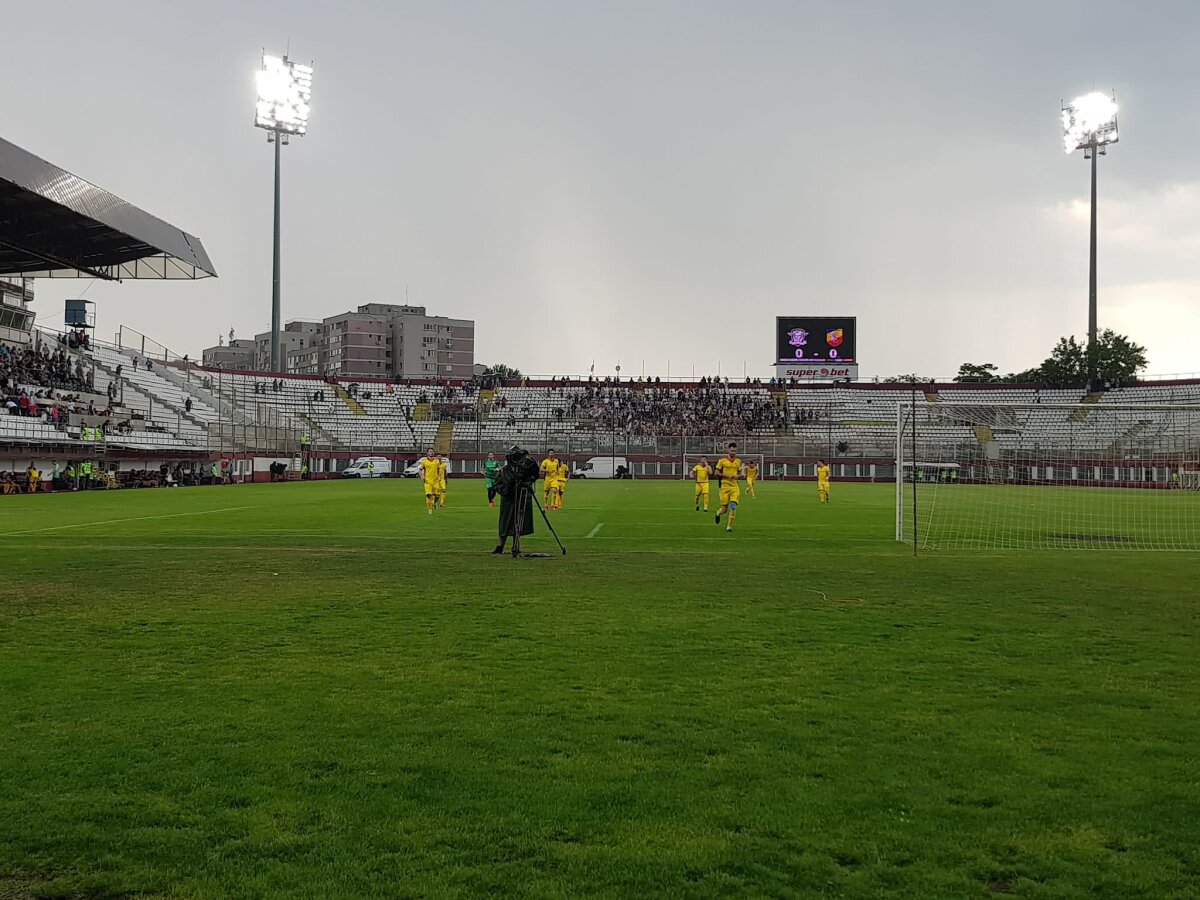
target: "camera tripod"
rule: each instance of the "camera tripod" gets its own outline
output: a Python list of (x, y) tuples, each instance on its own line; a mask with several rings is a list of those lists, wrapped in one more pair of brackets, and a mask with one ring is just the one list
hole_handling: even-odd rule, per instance
[[(567, 555), (567, 549), (562, 543), (531, 486), (521, 485), (517, 490), (517, 495), (515, 499), (515, 513), (513, 517), (512, 532), (510, 536), (512, 540), (512, 555), (514, 559), (522, 555), (520, 550), (521, 530), (525, 514), (530, 500), (537, 507), (547, 527), (554, 538), (563, 555)], [(544, 554), (529, 554), (529, 556), (541, 556)]]

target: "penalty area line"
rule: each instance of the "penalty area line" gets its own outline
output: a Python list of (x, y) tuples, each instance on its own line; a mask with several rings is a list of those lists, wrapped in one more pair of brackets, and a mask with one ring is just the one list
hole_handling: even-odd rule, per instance
[(596, 525), (586, 536), (587, 539), (593, 538), (597, 535), (605, 523), (601, 522)]
[(195, 516), (255, 508), (251, 506), (230, 507), (189, 512), (120, 518), (31, 529), (5, 532), (0, 533), (0, 537), (15, 536), (59, 530), (74, 529), (136, 521), (166, 519)]

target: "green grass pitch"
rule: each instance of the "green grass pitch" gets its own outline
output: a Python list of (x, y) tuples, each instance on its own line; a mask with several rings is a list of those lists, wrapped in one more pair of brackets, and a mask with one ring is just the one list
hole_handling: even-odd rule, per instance
[[(1187, 898), (1200, 888), (1200, 569), (1196, 555), (1128, 552), (933, 552), (917, 557), (893, 540), (893, 488), (835, 483), (833, 505), (818, 507), (814, 485), (765, 483), (743, 504), (732, 535), (692, 508), (691, 486), (682, 482), (571, 483), (565, 511), (551, 514), (571, 554), (527, 561), (489, 555), (496, 529), (479, 481), (454, 481), (446, 510), (427, 517), (415, 481), (320, 483), (2, 498), (0, 524), (0, 898), (55, 897), (871, 897)], [(557, 553), (541, 522), (526, 548)]]

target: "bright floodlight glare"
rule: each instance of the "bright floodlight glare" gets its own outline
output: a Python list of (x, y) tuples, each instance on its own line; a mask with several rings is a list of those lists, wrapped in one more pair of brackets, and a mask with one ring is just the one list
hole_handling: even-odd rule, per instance
[(262, 128), (289, 134), (302, 135), (306, 134), (311, 99), (312, 67), (291, 62), (288, 58), (263, 55), (262, 68), (257, 74), (257, 95), (255, 125)]
[(1098, 92), (1093, 92), (1077, 98), (1062, 109), (1063, 134), (1065, 151), (1069, 154), (1089, 146), (1097, 146), (1118, 142), (1117, 119), (1118, 107), (1114, 97)]

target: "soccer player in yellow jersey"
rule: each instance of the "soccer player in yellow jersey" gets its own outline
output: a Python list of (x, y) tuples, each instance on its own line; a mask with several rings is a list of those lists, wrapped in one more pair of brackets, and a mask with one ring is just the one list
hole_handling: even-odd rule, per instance
[(714, 520), (719, 525), (724, 514), (728, 511), (726, 532), (732, 532), (737, 509), (740, 498), (740, 489), (738, 481), (742, 473), (742, 462), (737, 456), (737, 444), (732, 442), (728, 446), (728, 455), (719, 459), (715, 467), (716, 473), (720, 478), (719, 507)]
[(441, 456), (438, 460), (438, 506), (444, 509), (447, 485), (447, 476), (449, 461), (447, 456)]
[(565, 488), (570, 475), (570, 470), (569, 465), (566, 460), (559, 460), (557, 483), (557, 504), (556, 508), (561, 510), (563, 506), (563, 502), (565, 498)]
[(755, 486), (757, 478), (758, 470), (757, 463), (753, 462), (747, 461), (745, 465), (745, 476), (748, 494), (752, 498), (756, 498)]
[(709, 463), (707, 457), (702, 456), (699, 462), (691, 470), (690, 475), (695, 481), (695, 507), (697, 511), (701, 511), (701, 503), (703, 503), (703, 512), (709, 512), (710, 480), (712, 474), (712, 468)]
[(546, 470), (545, 483), (547, 502), (545, 506), (548, 510), (562, 509), (562, 494), (564, 479), (561, 460), (554, 460)]
[(818, 485), (818, 493), (820, 503), (825, 504), (829, 502), (830, 482), (830, 468), (823, 460), (819, 460), (816, 469)]
[(540, 468), (540, 475), (543, 480), (543, 506), (548, 509), (554, 509), (554, 493), (556, 488), (559, 464), (554, 450), (547, 450), (547, 456), (542, 462)]
[(436, 458), (434, 448), (428, 448), (426, 457), (420, 460), (419, 469), (423, 484), (427, 513), (432, 516), (435, 501), (439, 492), (439, 471), (440, 461)]

